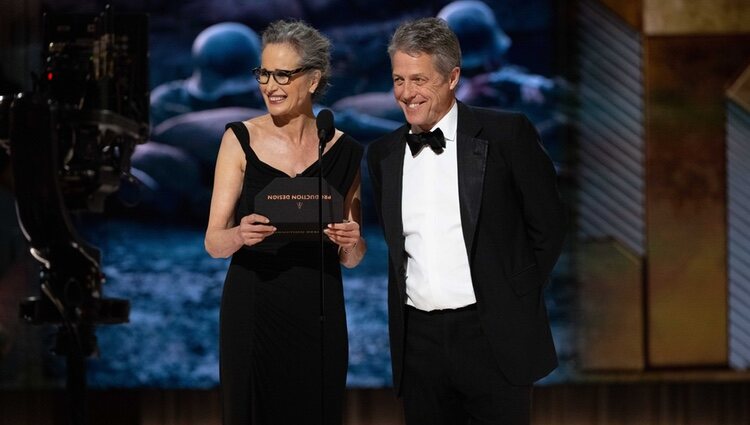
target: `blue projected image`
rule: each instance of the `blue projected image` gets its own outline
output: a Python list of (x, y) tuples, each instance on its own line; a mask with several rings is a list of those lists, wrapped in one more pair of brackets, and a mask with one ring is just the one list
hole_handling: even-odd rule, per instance
[[(143, 11), (126, 2), (110, 1), (123, 12), (149, 12), (150, 18), (151, 138), (132, 155), (132, 172), (141, 184), (123, 184), (118, 194), (109, 198), (105, 214), (78, 216), (77, 223), (83, 238), (102, 250), (105, 296), (131, 300), (130, 324), (97, 327), (100, 355), (88, 361), (88, 380), (91, 387), (129, 387), (209, 388), (219, 385), (219, 311), (223, 285), (229, 261), (210, 258), (203, 245), (216, 156), (225, 124), (265, 114), (265, 107), (250, 69), (259, 64), (261, 30), (274, 19), (302, 18), (328, 36), (333, 43), (331, 88), (315, 109), (332, 108), (337, 126), (366, 146), (373, 139), (404, 124), (403, 116), (391, 92), (390, 64), (386, 49), (390, 33), (405, 19), (429, 16), (442, 16), (459, 36), (464, 60), (458, 98), (469, 104), (523, 111), (533, 120), (562, 177), (566, 172), (568, 154), (564, 142), (566, 118), (560, 107), (568, 88), (564, 80), (556, 76), (553, 5), (551, 0), (457, 1), (416, 1), (407, 6), (396, 0), (379, 1), (377, 10), (371, 10), (372, 2), (334, 0), (326, 1), (282, 0), (275, 2), (219, 2), (158, 0)], [(343, 271), (349, 343), (349, 364), (347, 383), (350, 387), (382, 387), (391, 385), (387, 319), (387, 250), (373, 210), (367, 170), (363, 168), (364, 235), (369, 253), (357, 268)], [(574, 356), (571, 320), (572, 291), (569, 253), (564, 253), (552, 278), (547, 300), (562, 367), (547, 380), (562, 380)], [(47, 354), (35, 373), (21, 369), (22, 356), (10, 354), (0, 366), (0, 385), (41, 385), (63, 381), (63, 360)], [(65, 0), (47, 0), (48, 9), (69, 12), (90, 12), (98, 9)], [(16, 344), (16, 349), (41, 350), (41, 344)]]

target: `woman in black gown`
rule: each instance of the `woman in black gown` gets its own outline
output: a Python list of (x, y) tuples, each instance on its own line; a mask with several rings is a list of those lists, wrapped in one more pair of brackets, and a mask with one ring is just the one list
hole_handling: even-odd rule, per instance
[(322, 176), (344, 196), (344, 222), (329, 225), (325, 233), (332, 242), (324, 246), (325, 298), (323, 361), (321, 377), (320, 264), (320, 242), (282, 242), (269, 238), (277, 230), (268, 218), (254, 213), (254, 196), (275, 178), (314, 177), (321, 172), (317, 159), (318, 140), (313, 101), (325, 88), (329, 71), (330, 42), (306, 23), (279, 21), (271, 24), (263, 33), (261, 67), (254, 71), (269, 113), (246, 121), (228, 124), (218, 153), (210, 215), (205, 240), (206, 249), (212, 257), (232, 257), (224, 286), (220, 322), (220, 372), (224, 425), (268, 424), (279, 425), (321, 424), (341, 424), (348, 357), (348, 345), (340, 264), (354, 268), (366, 253), (366, 245), (360, 234), (360, 164), (363, 148), (351, 137), (337, 130), (323, 153)]

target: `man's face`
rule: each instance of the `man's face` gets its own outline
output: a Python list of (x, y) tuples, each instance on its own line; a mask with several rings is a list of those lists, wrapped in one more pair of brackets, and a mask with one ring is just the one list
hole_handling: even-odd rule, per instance
[(424, 131), (430, 131), (434, 126), (452, 107), (455, 97), (454, 91), (459, 79), (460, 69), (457, 67), (452, 70), (448, 76), (442, 75), (435, 67), (432, 55), (425, 53), (413, 56), (401, 51), (396, 51), (391, 58), (395, 99), (403, 111), (408, 123), (419, 128)]

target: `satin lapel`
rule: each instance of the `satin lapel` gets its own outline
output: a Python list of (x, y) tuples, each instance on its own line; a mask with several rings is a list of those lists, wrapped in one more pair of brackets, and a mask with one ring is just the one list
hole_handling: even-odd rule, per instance
[(385, 234), (394, 266), (397, 273), (402, 274), (404, 247), (402, 212), (403, 170), (403, 164), (406, 144), (403, 135), (408, 129), (398, 135), (393, 146), (382, 160), (382, 201), (381, 210)]
[(476, 119), (470, 109), (463, 104), (459, 102), (457, 130), (457, 154), (458, 176), (460, 209), (463, 233), (468, 255), (471, 260), (473, 254), (472, 249), (481, 205), (488, 145), (488, 141), (474, 137), (481, 131), (481, 125)]

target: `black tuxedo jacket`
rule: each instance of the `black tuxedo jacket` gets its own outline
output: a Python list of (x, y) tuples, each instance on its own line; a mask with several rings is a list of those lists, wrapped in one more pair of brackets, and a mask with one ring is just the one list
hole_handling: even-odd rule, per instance
[[(558, 365), (542, 292), (561, 251), (565, 230), (565, 213), (556, 185), (556, 174), (552, 163), (540, 144), (538, 135), (532, 124), (521, 114), (470, 107), (458, 102), (457, 141), (458, 183), (461, 220), (481, 324), (488, 338), (497, 363), (509, 381), (515, 384), (529, 384), (551, 372)], [(403, 366), (406, 290), (406, 258), (401, 211), (402, 199), (403, 159), (409, 126), (405, 125), (369, 144), (367, 159), (377, 210), (389, 251), (389, 283), (388, 287), (389, 325), (394, 384), (396, 391), (400, 391)]]

